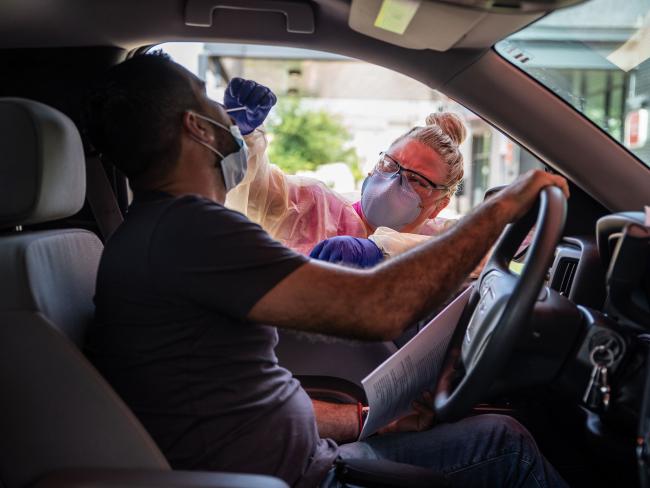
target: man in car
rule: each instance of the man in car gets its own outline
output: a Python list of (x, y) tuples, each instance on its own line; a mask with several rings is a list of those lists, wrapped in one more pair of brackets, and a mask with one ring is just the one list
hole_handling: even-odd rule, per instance
[(309, 259), (282, 246), (246, 217), (223, 206), (226, 194), (245, 174), (246, 150), (238, 129), (221, 105), (207, 98), (203, 82), (163, 55), (140, 55), (112, 68), (89, 95), (84, 116), (86, 132), (95, 148), (127, 175), (135, 195), (124, 222), (107, 243), (100, 263), (96, 293), (96, 322), (86, 342), (89, 356), (150, 432), (174, 468), (234, 471), (276, 475), (294, 487), (337, 486), (331, 471), (337, 456), (381, 458), (433, 468), (446, 476), (454, 486), (564, 486), (564, 482), (542, 456), (530, 434), (511, 417), (479, 416), (430, 428), (432, 412), (419, 406), (415, 415), (392, 424), (386, 433), (340, 447), (335, 441), (354, 440), (360, 429), (356, 405), (316, 404), (316, 418), (311, 400), (290, 373), (278, 365), (274, 351), (279, 327), (363, 340), (390, 340), (449, 296), (481, 259), (507, 223), (516, 220), (528, 210), (543, 187), (556, 184), (568, 195), (565, 179), (540, 172), (530, 172), (478, 208), (442, 236), (370, 270), (351, 269)]

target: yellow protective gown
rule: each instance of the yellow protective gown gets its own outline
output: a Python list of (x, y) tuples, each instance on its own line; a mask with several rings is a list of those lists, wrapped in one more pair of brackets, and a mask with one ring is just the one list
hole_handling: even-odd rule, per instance
[(244, 214), (251, 220), (259, 224), (275, 239), (300, 253), (308, 255), (315, 245), (325, 239), (340, 235), (368, 238), (374, 241), (386, 256), (396, 255), (422, 242), (431, 236), (441, 234), (457, 221), (439, 218), (427, 220), (420, 228), (417, 234), (401, 233), (385, 227), (379, 228), (370, 236), (361, 218), (348, 200), (314, 178), (284, 174), (277, 166), (271, 164), (266, 153), (267, 139), (264, 130), (259, 128), (244, 138), (249, 150), (248, 169), (244, 180), (227, 194), (226, 206)]

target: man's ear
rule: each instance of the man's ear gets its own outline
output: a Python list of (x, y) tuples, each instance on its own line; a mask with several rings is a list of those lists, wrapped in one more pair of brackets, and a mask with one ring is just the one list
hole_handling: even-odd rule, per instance
[(208, 122), (197, 116), (194, 112), (186, 111), (183, 115), (183, 128), (190, 136), (207, 143), (213, 143), (215, 139), (214, 134)]
[(450, 196), (448, 195), (443, 198), (437, 202), (435, 207), (431, 214), (429, 215), (429, 219), (433, 219), (434, 218), (443, 210), (447, 207), (450, 202)]

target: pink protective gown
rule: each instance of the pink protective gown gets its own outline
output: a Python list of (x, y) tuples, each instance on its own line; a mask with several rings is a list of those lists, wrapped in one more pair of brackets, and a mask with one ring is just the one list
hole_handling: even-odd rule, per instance
[(457, 221), (438, 218), (426, 221), (416, 234), (401, 233), (385, 227), (378, 228), (373, 234), (369, 234), (354, 204), (314, 178), (284, 174), (279, 168), (269, 162), (266, 152), (267, 138), (263, 129), (258, 129), (244, 137), (249, 150), (248, 169), (245, 179), (227, 195), (226, 206), (243, 213), (250, 219), (259, 224), (274, 238), (300, 253), (308, 255), (314, 246), (322, 240), (339, 235), (369, 238), (375, 242), (386, 256), (397, 255), (432, 236), (442, 233)]

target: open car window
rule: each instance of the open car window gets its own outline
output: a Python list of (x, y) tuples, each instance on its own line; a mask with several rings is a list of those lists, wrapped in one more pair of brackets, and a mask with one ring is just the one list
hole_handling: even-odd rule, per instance
[(648, 136), (650, 89), (650, 0), (592, 0), (581, 5), (556, 11), (497, 44), (495, 49), (508, 60), (554, 92), (628, 149), (650, 167), (650, 142)]
[(271, 88), (280, 100), (265, 123), (270, 139), (268, 151), (271, 161), (286, 173), (315, 177), (351, 200), (358, 200), (363, 179), (378, 161), (379, 153), (386, 150), (392, 141), (415, 126), (424, 125), (426, 116), (436, 111), (451, 111), (461, 116), (467, 128), (467, 137), (461, 148), (465, 160), (464, 177), (460, 190), (440, 216), (457, 219), (483, 200), (487, 189), (508, 183), (527, 170), (541, 167), (541, 163), (532, 155), (473, 113), (441, 93), (399, 73), (368, 63), (329, 53), (285, 47), (235, 44), (171, 42), (154, 47), (168, 53), (172, 58), (205, 81), (208, 96), (221, 102), (228, 81), (234, 77), (252, 79)]

